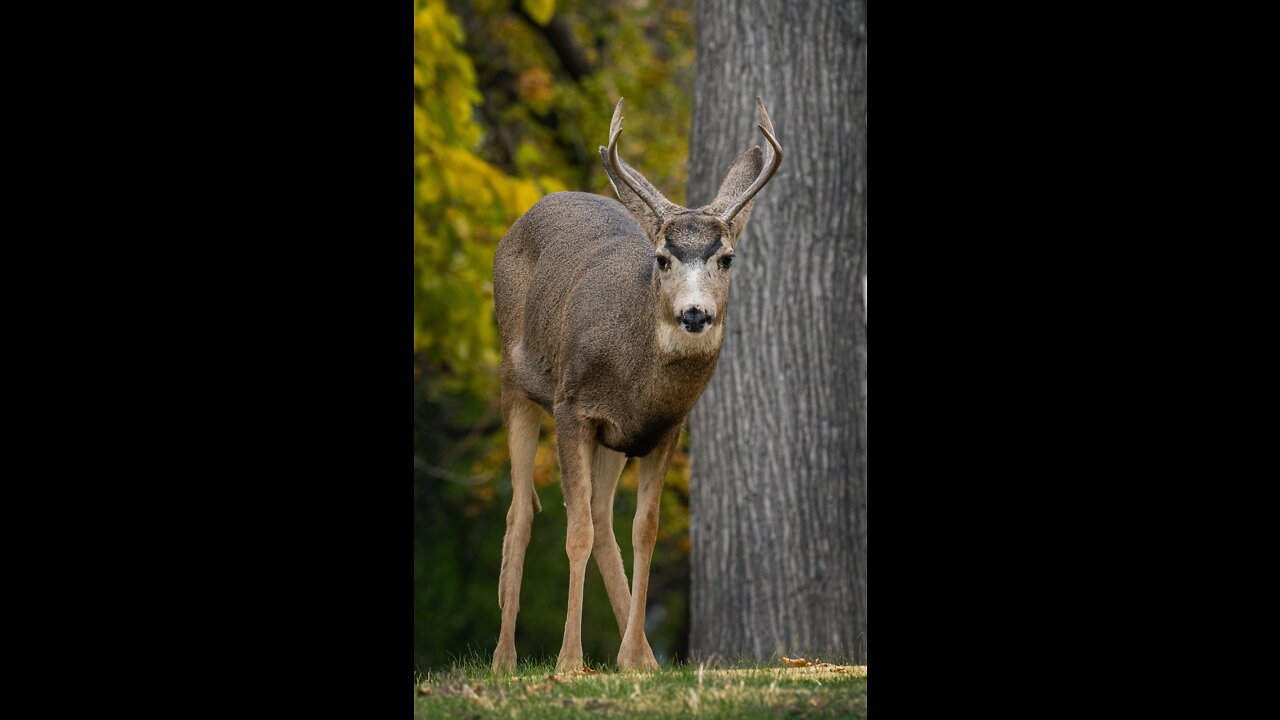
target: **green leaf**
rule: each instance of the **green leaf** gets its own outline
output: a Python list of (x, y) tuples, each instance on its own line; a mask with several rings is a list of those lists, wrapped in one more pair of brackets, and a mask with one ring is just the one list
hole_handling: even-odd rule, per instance
[(555, 0), (522, 0), (523, 7), (526, 12), (539, 26), (546, 26), (554, 13), (555, 7)]

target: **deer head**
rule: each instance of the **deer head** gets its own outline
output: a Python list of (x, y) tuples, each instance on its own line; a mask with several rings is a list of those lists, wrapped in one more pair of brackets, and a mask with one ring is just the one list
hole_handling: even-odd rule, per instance
[[(609, 146), (599, 148), (602, 163), (621, 202), (644, 229), (654, 249), (654, 282), (658, 285), (660, 334), (667, 349), (718, 349), (734, 253), (749, 218), (756, 194), (770, 181), (780, 165), (783, 155), (764, 105), (757, 96), (760, 121), (758, 127), (774, 151), (767, 168), (763, 169), (762, 149), (754, 147), (741, 154), (730, 167), (712, 204), (692, 210), (670, 202), (641, 174), (618, 157), (617, 145), (622, 127), (621, 98), (616, 106), (611, 124)], [(705, 334), (706, 342), (698, 342), (687, 336)]]

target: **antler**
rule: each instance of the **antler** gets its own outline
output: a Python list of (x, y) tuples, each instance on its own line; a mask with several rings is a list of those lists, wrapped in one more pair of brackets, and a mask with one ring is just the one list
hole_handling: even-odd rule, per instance
[(757, 96), (757, 103), (762, 123), (756, 124), (772, 147), (773, 153), (770, 163), (747, 190), (743, 194), (720, 218), (725, 223), (730, 222), (754, 197), (772, 178), (778, 169), (781, 163), (783, 152), (774, 135), (773, 126), (761, 99)]
[(655, 215), (662, 216), (658, 208), (661, 203), (655, 198), (640, 184), (633, 182), (628, 172), (622, 167), (618, 157), (617, 142), (621, 132), (623, 117), (621, 113), (622, 99), (620, 98), (616, 106), (611, 123), (608, 150), (610, 162), (615, 174), (620, 177), (627, 186), (648, 205)]

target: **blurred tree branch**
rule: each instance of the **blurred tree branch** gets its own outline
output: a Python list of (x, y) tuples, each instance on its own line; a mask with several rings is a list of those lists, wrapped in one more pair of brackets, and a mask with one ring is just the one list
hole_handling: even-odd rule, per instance
[(478, 486), (489, 482), (493, 479), (494, 473), (490, 473), (484, 476), (465, 476), (427, 462), (415, 454), (414, 459), (414, 469), (436, 478), (466, 486)]
[(524, 20), (537, 32), (545, 38), (558, 59), (562, 68), (574, 82), (579, 82), (594, 71), (586, 57), (576, 44), (569, 26), (562, 15), (553, 15), (550, 21), (544, 26), (538, 24), (526, 11), (521, 0), (512, 0), (511, 9)]

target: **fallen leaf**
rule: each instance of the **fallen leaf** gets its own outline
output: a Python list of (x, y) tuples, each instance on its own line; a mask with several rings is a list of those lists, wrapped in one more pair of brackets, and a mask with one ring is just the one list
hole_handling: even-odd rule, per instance
[(784, 664), (790, 667), (807, 667), (813, 664), (803, 658), (799, 657), (793, 659), (783, 655), (781, 659)]
[(431, 689), (429, 685), (425, 684), (417, 688), (417, 690), (419, 695), (431, 695)]

